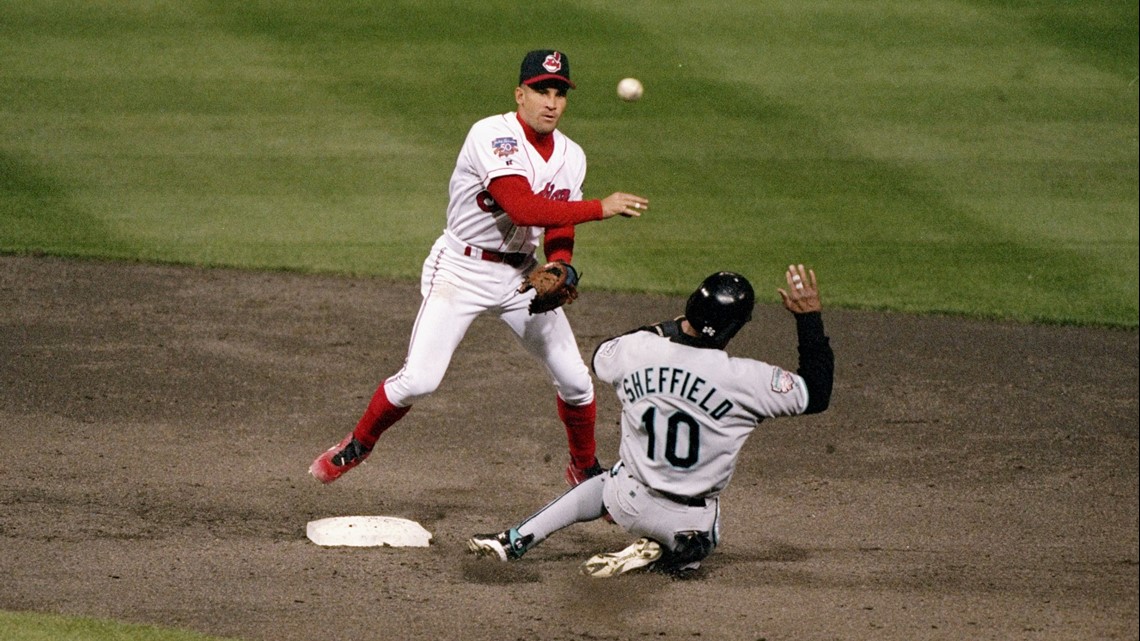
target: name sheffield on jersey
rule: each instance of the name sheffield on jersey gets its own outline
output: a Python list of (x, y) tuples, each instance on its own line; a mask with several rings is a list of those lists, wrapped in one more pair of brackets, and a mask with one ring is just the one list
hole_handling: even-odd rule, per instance
[(713, 419), (720, 419), (734, 407), (734, 403), (722, 395), (715, 386), (705, 389), (706, 380), (683, 369), (664, 366), (647, 368), (631, 373), (622, 379), (622, 390), (630, 404), (648, 395), (669, 395), (691, 402)]

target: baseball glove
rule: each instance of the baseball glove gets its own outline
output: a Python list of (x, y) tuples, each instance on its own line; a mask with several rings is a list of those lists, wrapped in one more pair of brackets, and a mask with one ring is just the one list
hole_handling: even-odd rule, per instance
[(529, 311), (531, 315), (551, 311), (560, 307), (565, 304), (571, 304), (578, 296), (577, 285), (579, 281), (578, 273), (570, 264), (559, 261), (547, 263), (535, 269), (526, 276), (518, 289), (521, 294), (533, 288), (536, 293), (529, 305)]

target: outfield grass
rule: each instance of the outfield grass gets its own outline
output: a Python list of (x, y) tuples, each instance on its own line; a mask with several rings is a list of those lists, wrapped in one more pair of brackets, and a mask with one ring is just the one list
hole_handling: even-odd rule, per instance
[[(482, 115), (510, 110), (519, 59), (531, 47), (557, 46), (569, 52), (577, 82), (563, 127), (589, 154), (588, 196), (623, 190), (648, 195), (653, 207), (643, 219), (584, 224), (576, 256), (589, 288), (683, 294), (711, 270), (727, 268), (748, 274), (771, 301), (784, 264), (803, 261), (818, 268), (828, 305), (1136, 328), (1138, 319), (1137, 2), (874, 0), (870, 1), (560, 2), (535, 12), (511, 2), (277, 2), (0, 0), (0, 252), (24, 252), (416, 278), (425, 252), (444, 224), (447, 180), (467, 127)], [(618, 78), (638, 75), (648, 88), (641, 103), (623, 104), (613, 94)]]
[(90, 618), (79, 618), (0, 611), (0, 637), (6, 641), (227, 641), (221, 638), (206, 636), (191, 632), (140, 625), (131, 625)]

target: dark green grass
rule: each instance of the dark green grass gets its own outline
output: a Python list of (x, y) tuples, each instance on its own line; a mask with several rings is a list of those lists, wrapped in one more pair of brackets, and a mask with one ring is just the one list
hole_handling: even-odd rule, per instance
[[(1137, 4), (1116, 2), (861, 2), (551, 3), (540, 13), (516, 3), (228, 2), (140, 3), (0, 2), (0, 250), (415, 278), (429, 245), (443, 226), (447, 180), (466, 129), (479, 117), (510, 110), (520, 54), (531, 47), (556, 46), (568, 50), (577, 82), (563, 129), (586, 148), (591, 163), (586, 195), (599, 197), (617, 189), (647, 195), (653, 207), (642, 219), (584, 224), (576, 254), (588, 288), (682, 294), (713, 269), (735, 269), (751, 277), (770, 301), (789, 261), (817, 267), (828, 305), (1136, 328), (1138, 317)], [(641, 103), (623, 104), (613, 94), (618, 78), (640, 77), (648, 89)]]

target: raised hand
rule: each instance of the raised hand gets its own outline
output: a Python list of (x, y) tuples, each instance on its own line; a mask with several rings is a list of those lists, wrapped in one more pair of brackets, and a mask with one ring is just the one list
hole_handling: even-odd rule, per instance
[(805, 313), (822, 311), (816, 276), (813, 270), (806, 270), (803, 264), (789, 266), (785, 275), (789, 289), (777, 288), (785, 308), (794, 313)]

